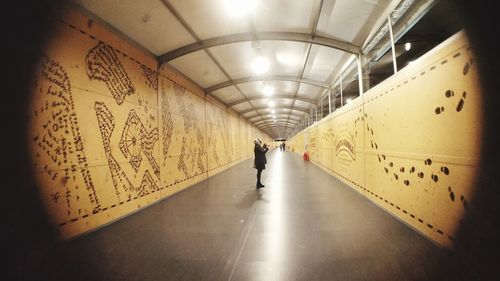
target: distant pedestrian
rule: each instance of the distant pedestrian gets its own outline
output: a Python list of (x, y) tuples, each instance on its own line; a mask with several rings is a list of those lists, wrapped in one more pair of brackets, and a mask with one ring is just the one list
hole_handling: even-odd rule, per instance
[(282, 142), (282, 151), (285, 151), (286, 146), (285, 142)]
[(254, 140), (255, 147), (254, 145), (254, 156), (255, 154), (254, 165), (255, 169), (257, 169), (257, 179), (256, 188), (259, 189), (265, 186), (265, 185), (261, 183), (261, 176), (262, 170), (266, 169), (265, 168), (265, 164), (267, 164), (266, 156), (265, 155), (266, 153), (269, 149), (267, 144), (262, 144), (262, 142), (259, 137)]

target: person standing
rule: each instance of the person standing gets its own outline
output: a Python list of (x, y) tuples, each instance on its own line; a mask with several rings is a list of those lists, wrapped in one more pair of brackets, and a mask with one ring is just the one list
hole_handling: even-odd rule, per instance
[(261, 183), (261, 176), (262, 170), (266, 169), (265, 168), (265, 164), (267, 164), (266, 156), (265, 155), (266, 153), (269, 149), (267, 144), (262, 144), (262, 142), (259, 137), (254, 140), (255, 147), (254, 145), (254, 166), (257, 170), (257, 179), (256, 188), (259, 189), (265, 186), (265, 185)]
[(286, 146), (285, 142), (282, 142), (282, 151), (285, 151)]

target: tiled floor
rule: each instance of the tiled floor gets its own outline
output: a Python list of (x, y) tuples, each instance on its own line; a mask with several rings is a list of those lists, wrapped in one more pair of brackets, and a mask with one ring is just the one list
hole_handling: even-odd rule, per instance
[(78, 270), (81, 280), (230, 280), (235, 281), (260, 280), (458, 280), (459, 274), (447, 265), (447, 253), (336, 179), (312, 164), (304, 161), (296, 154), (275, 150), (268, 153), (268, 167), (263, 173), (263, 182), (267, 187), (255, 191), (255, 170), (251, 169), (249, 160), (127, 218), (65, 244), (63, 248), (74, 261), (65, 271)]

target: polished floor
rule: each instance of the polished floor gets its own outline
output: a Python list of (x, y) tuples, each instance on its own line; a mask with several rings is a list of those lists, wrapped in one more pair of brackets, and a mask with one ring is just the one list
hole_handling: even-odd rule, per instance
[(64, 245), (65, 250), (78, 266), (79, 280), (223, 280), (236, 281), (259, 280), (421, 280), (457, 280), (456, 271), (446, 266), (448, 253), (381, 209), (347, 186), (309, 162), (305, 162), (296, 154), (275, 150), (268, 152), (268, 167), (263, 173), (263, 182), (267, 187), (257, 191), (255, 187), (255, 170), (251, 168), (251, 160), (246, 161), (201, 183), (115, 223), (71, 241)]

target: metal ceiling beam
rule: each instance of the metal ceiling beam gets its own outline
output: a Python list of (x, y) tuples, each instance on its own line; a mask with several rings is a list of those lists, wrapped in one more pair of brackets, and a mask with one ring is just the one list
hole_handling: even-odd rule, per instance
[(283, 123), (275, 123), (271, 124), (264, 124), (256, 127), (262, 130), (266, 128), (270, 128), (283, 127), (293, 128), (297, 126), (295, 124)]
[[(270, 108), (268, 107), (254, 107), (256, 108), (246, 109), (248, 110), (239, 111), (239, 114), (242, 115), (243, 115), (250, 112), (260, 110), (265, 110)], [(288, 109), (292, 109), (292, 113), (293, 111), (293, 110), (302, 112), (307, 113), (309, 112), (309, 109), (297, 108), (286, 108)]]
[(233, 79), (232, 81), (228, 81), (208, 87), (208, 88), (204, 89), (206, 93), (210, 93), (221, 89), (227, 87), (239, 84), (262, 81), (287, 81), (307, 84), (323, 88), (328, 88), (330, 84), (319, 81), (308, 79), (300, 78), (295, 76), (277, 75), (272, 76), (255, 76), (245, 77), (237, 79)]
[[(275, 114), (274, 115), (278, 114), (281, 115), (285, 114), (289, 114), (289, 112), (287, 111), (292, 110), (289, 108), (285, 108), (287, 109), (277, 109)], [(244, 117), (247, 119), (251, 119), (262, 115), (256, 112), (255, 111), (255, 115), (250, 115)], [(292, 117), (296, 117), (301, 116), (305, 113), (301, 111), (298, 111), (301, 113), (293, 112), (293, 113)], [(263, 113), (263, 115), (268, 115), (273, 113)], [(246, 113), (248, 113), (247, 111)]]
[(268, 129), (275, 128), (294, 128), (294, 126), (284, 125), (268, 125), (266, 126), (258, 128), (262, 130)]
[[(271, 121), (276, 120), (279, 124), (279, 122), (283, 122), (293, 124), (298, 123), (298, 121), (296, 120), (288, 120), (285, 118), (281, 118), (275, 119), (271, 117), (272, 118), (268, 118), (265, 120), (269, 120)], [(256, 121), (254, 124), (258, 125), (262, 123), (266, 123), (265, 122), (264, 120), (259, 120), (261, 121)]]
[(360, 54), (360, 47), (345, 41), (326, 37), (303, 33), (289, 32), (258, 32), (257, 34), (252, 32), (246, 32), (248, 33), (243, 33), (227, 35), (203, 40), (184, 46), (166, 53), (158, 57), (160, 64), (162, 64), (188, 54), (194, 52), (207, 49), (213, 47), (229, 44), (248, 41), (261, 40), (286, 41), (291, 41), (314, 44), (336, 49), (349, 53), (356, 54)]
[(270, 97), (267, 97), (259, 96), (244, 98), (227, 104), (228, 107), (232, 107), (236, 105), (254, 100), (267, 99), (288, 99), (297, 100), (308, 103), (314, 104), (315, 100), (307, 98), (299, 97), (297, 97), (293, 95), (274, 95)]

